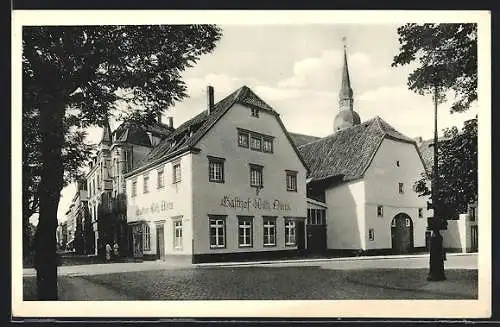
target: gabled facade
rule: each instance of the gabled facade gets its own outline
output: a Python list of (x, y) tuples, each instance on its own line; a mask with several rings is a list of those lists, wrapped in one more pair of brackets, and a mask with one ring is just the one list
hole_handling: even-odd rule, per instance
[(135, 256), (156, 258), (168, 261), (182, 260), (189, 262), (200, 262), (236, 259), (240, 257), (251, 258), (284, 256), (296, 253), (305, 247), (306, 191), (305, 187), (306, 167), (277, 113), (245, 85), (214, 105), (213, 89), (209, 88), (209, 100), (206, 110), (180, 126), (166, 139), (161, 142), (148, 154), (140, 167), (126, 175), (127, 191), (127, 220), (132, 229)]
[(339, 94), (339, 110), (335, 117), (333, 133), (327, 137), (307, 140), (308, 136), (300, 135), (296, 140), (299, 150), (309, 169), (307, 180), (308, 214), (307, 234), (314, 240), (309, 249), (314, 252), (335, 251), (341, 252), (360, 253), (375, 251), (397, 253), (411, 252), (426, 245), (427, 210), (426, 198), (420, 197), (413, 189), (413, 185), (425, 171), (425, 166), (415, 141), (400, 133), (378, 116), (363, 123), (354, 109), (353, 91), (351, 87), (346, 52), (344, 48), (344, 64), (342, 72), (342, 82)]

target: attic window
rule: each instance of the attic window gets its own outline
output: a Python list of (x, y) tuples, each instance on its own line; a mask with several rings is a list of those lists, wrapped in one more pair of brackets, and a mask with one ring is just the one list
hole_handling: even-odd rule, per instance
[(251, 116), (254, 117), (258, 118), (259, 116), (259, 110), (256, 108), (251, 108)]
[(396, 166), (399, 167), (400, 167), (400, 162), (398, 159), (396, 162)]

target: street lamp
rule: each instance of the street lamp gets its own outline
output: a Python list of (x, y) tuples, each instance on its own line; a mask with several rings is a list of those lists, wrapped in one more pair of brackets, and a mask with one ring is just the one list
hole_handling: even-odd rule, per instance
[(432, 231), (430, 243), (430, 264), (429, 273), (427, 277), (427, 281), (441, 281), (446, 279), (444, 271), (444, 256), (443, 239), (440, 233), (442, 222), (441, 212), (439, 212), (438, 198), (439, 194), (438, 189), (439, 185), (438, 166), (438, 142), (437, 119), (438, 93), (438, 78), (436, 70), (434, 66), (434, 140), (433, 148), (434, 156), (432, 186), (432, 198), (433, 216), (431, 222), (431, 229)]

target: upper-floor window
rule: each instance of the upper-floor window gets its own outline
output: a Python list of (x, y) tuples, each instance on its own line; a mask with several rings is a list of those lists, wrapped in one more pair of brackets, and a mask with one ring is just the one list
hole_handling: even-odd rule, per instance
[(423, 208), (418, 208), (418, 216), (419, 218), (423, 218)]
[(399, 167), (400, 167), (400, 162), (398, 159), (396, 162), (396, 166)]
[(131, 196), (134, 197), (136, 196), (137, 192), (137, 180), (132, 180), (131, 189)]
[(224, 181), (224, 158), (220, 158), (209, 156), (208, 155), (209, 165), (209, 181), (212, 182), (223, 183)]
[(286, 185), (287, 191), (297, 191), (297, 172), (295, 171), (288, 171), (287, 169), (286, 174)]
[(272, 153), (273, 151), (273, 139), (268, 138), (264, 138), (263, 141), (263, 152)]
[(250, 186), (255, 187), (261, 188), (263, 185), (263, 166), (252, 164), (250, 164)]
[(238, 145), (242, 147), (248, 148), (249, 146), (249, 133), (247, 132), (242, 131), (238, 131)]
[(382, 205), (378, 205), (377, 208), (377, 216), (379, 217), (383, 217), (383, 207)]
[(374, 230), (375, 229), (371, 228), (369, 230), (369, 239), (370, 241), (374, 241)]
[(404, 192), (404, 184), (402, 183), (398, 183), (398, 189), (400, 194), (403, 194)]
[(181, 181), (181, 167), (180, 162), (178, 162), (173, 164), (173, 183), (176, 183)]
[(259, 110), (256, 108), (251, 108), (251, 116), (253, 117), (257, 117), (258, 119), (259, 115)]
[(163, 188), (164, 186), (164, 169), (163, 167), (160, 169), (158, 169), (157, 174), (157, 188)]
[(253, 151), (254, 150), (262, 151), (262, 140), (260, 137), (252, 135), (250, 139), (250, 147)]
[(149, 175), (144, 175), (143, 178), (143, 193), (148, 193), (149, 191)]

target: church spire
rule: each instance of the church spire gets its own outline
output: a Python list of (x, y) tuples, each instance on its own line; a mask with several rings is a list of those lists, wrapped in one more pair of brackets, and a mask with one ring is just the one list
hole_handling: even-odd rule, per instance
[(360, 118), (358, 114), (354, 111), (353, 104), (354, 101), (353, 96), (353, 92), (351, 86), (348, 66), (347, 57), (346, 43), (346, 39), (344, 36), (342, 39), (344, 43), (344, 53), (342, 75), (342, 80), (339, 95), (339, 111), (336, 115), (334, 121), (334, 132), (360, 124)]
[(109, 121), (106, 117), (106, 122), (104, 127), (103, 128), (103, 135), (100, 144), (104, 145), (111, 146), (112, 142), (112, 138), (111, 136), (112, 134), (111, 129), (109, 123)]
[(342, 77), (341, 88), (339, 94), (340, 106), (340, 110), (347, 109), (347, 108), (343, 108), (343, 101), (348, 106), (348, 109), (353, 110), (353, 92), (351, 86), (348, 66), (347, 57), (346, 45), (345, 41), (346, 41), (345, 37), (343, 38), (344, 44), (344, 59), (343, 64)]

